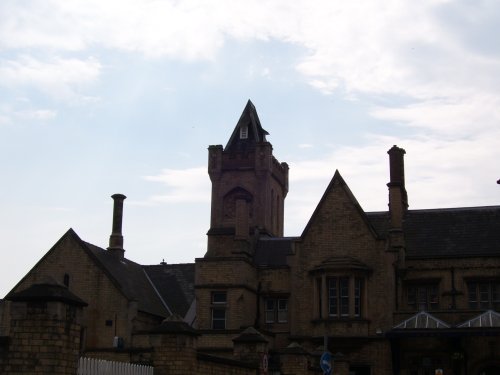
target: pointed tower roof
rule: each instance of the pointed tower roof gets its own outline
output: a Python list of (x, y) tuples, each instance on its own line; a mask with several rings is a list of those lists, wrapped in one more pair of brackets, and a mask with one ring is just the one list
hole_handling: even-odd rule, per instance
[[(266, 137), (269, 133), (264, 129), (262, 128), (255, 106), (249, 99), (242, 113), (230, 138), (224, 150), (231, 150), (237, 147), (237, 144), (241, 142), (249, 143), (253, 143), (253, 144), (266, 141)], [(241, 138), (242, 128), (246, 128), (246, 138)]]

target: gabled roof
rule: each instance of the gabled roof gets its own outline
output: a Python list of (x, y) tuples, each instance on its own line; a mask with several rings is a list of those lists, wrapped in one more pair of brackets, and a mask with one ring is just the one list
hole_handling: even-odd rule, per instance
[(365, 223), (367, 227), (374, 237), (375, 238), (379, 237), (372, 225), (366, 214), (363, 210), (355, 197), (344, 180), (340, 174), (338, 170), (336, 170), (334, 175), (323, 195), (312, 215), (302, 233), (301, 238), (304, 238), (307, 234), (308, 231), (325, 202), (328, 197), (333, 191), (337, 187), (343, 189), (351, 201), (356, 210)]
[(170, 311), (184, 317), (188, 311), (194, 299), (194, 287), (195, 263), (179, 264), (166, 264), (142, 266), (148, 277), (167, 306)]
[[(256, 109), (252, 102), (249, 99), (228, 142), (224, 150), (231, 150), (236, 147), (238, 143), (243, 142), (249, 143), (253, 143), (253, 144), (267, 141), (265, 136), (269, 134), (267, 131), (262, 128)], [(248, 125), (248, 138), (245, 140), (240, 140), (239, 135), (240, 127)]]
[(124, 297), (131, 301), (137, 301), (139, 310), (152, 314), (165, 317), (170, 315), (149, 281), (141, 265), (127, 259), (121, 259), (111, 254), (106, 250), (81, 240), (73, 229), (69, 229), (56, 243), (19, 282), (8, 295), (13, 294), (16, 289), (38, 265), (42, 263), (51, 253), (57, 249), (64, 240), (71, 239), (76, 243), (80, 250), (85, 252), (106, 275), (116, 288), (122, 293)]
[(162, 302), (159, 296), (154, 289), (142, 267), (142, 266), (126, 258), (120, 259), (107, 251), (97, 246), (82, 241), (83, 243), (93, 256), (95, 261), (105, 270), (108, 275), (115, 283), (127, 299), (137, 301), (139, 310), (156, 315), (165, 317), (171, 315)]
[(392, 328), (395, 329), (437, 329), (450, 328), (450, 326), (446, 323), (428, 313), (424, 311), (422, 311), (405, 320)]
[(485, 328), (500, 327), (500, 314), (492, 310), (487, 310), (487, 311), (461, 324), (457, 325), (457, 327), (462, 328)]

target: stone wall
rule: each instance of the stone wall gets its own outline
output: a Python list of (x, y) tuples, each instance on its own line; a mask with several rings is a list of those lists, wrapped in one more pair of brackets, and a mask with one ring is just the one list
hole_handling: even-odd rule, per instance
[(77, 363), (80, 353), (81, 309), (64, 303), (52, 301), (53, 302), (16, 302), (12, 304), (11, 336), (7, 354), (3, 362), (2, 374), (48, 374), (67, 375), (76, 373)]

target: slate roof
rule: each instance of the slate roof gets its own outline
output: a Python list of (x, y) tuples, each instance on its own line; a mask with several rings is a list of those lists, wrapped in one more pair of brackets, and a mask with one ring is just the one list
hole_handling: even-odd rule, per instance
[(166, 264), (142, 266), (144, 270), (160, 295), (167, 305), (170, 310), (181, 316), (185, 316), (195, 298), (194, 293), (194, 285), (195, 263), (179, 264)]
[(97, 246), (82, 241), (83, 243), (94, 256), (99, 263), (115, 281), (116, 285), (129, 300), (136, 300), (138, 303), (138, 309), (155, 315), (166, 317), (170, 315), (169, 311), (166, 309), (158, 295), (152, 286), (142, 266), (132, 261), (125, 258), (119, 259), (105, 250)]
[(404, 227), (408, 258), (433, 257), (480, 256), (500, 256), (500, 206), (440, 209), (409, 211), (405, 220)]
[(298, 239), (294, 237), (272, 238), (263, 237), (259, 239), (256, 246), (254, 258), (254, 262), (257, 266), (264, 267), (282, 267), (287, 266), (287, 255), (291, 255), (293, 252), (293, 243)]
[[(452, 208), (438, 209), (408, 210), (403, 226), (406, 244), (406, 253), (408, 258), (436, 258), (459, 257), (490, 256), (500, 256), (500, 206), (487, 206), (483, 207)], [(387, 212), (366, 213), (368, 218), (379, 235), (386, 237), (389, 225), (389, 217)]]
[[(264, 129), (262, 127), (255, 107), (249, 99), (228, 142), (224, 150), (227, 151), (235, 150), (246, 144), (253, 144), (261, 142), (266, 142), (266, 137), (269, 133)], [(244, 140), (239, 140), (239, 132), (240, 126), (248, 125), (248, 138)]]

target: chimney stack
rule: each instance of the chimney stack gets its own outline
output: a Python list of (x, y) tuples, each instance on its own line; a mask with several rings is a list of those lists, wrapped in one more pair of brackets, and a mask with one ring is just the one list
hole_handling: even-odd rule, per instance
[(387, 185), (389, 189), (389, 208), (391, 220), (391, 228), (402, 228), (403, 218), (407, 211), (408, 207), (408, 199), (405, 187), (404, 164), (404, 158), (405, 150), (394, 145), (388, 152), (390, 165), (390, 181)]
[(119, 258), (123, 258), (125, 250), (123, 248), (122, 222), (123, 214), (123, 202), (126, 198), (126, 196), (122, 194), (115, 194), (111, 196), (114, 201), (113, 216), (112, 232), (110, 236), (108, 251)]

